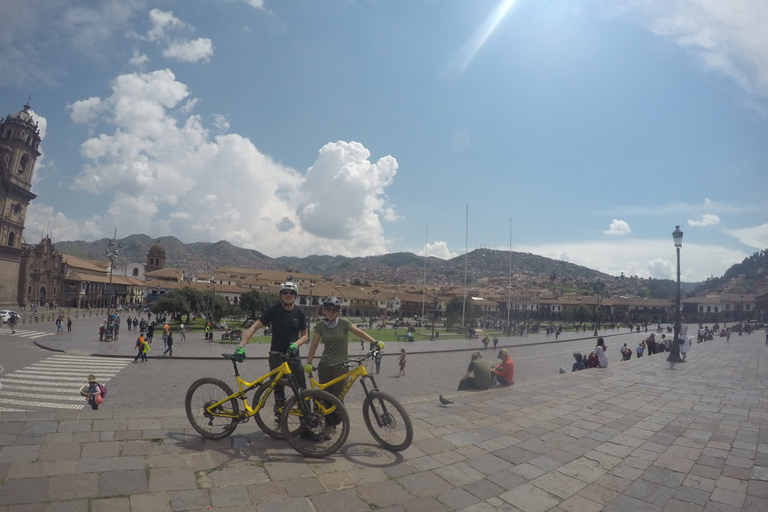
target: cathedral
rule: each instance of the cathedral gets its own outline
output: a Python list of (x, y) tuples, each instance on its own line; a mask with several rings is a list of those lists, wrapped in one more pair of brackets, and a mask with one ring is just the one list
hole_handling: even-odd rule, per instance
[(24, 284), (20, 282), (20, 270), (26, 210), (29, 204), (37, 196), (31, 192), (32, 178), (37, 158), (40, 156), (39, 147), (41, 140), (39, 128), (29, 112), (30, 106), (25, 104), (22, 111), (8, 116), (0, 120), (0, 308), (16, 308), (19, 304), (19, 298), (25, 295)]

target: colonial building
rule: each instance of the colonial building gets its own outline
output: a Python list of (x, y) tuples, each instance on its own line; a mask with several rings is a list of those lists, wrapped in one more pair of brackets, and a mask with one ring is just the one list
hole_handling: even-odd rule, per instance
[(56, 251), (49, 237), (43, 237), (38, 245), (26, 245), (22, 246), (19, 286), (21, 293), (21, 303), (43, 305), (50, 301), (55, 305), (60, 305), (60, 295), (63, 275), (62, 266), (62, 255)]
[(166, 257), (165, 250), (158, 240), (149, 250), (147, 254), (146, 263), (144, 269), (145, 273), (148, 274), (165, 268), (166, 262)]
[(32, 181), (36, 160), (40, 156), (39, 147), (41, 140), (39, 128), (29, 112), (30, 106), (25, 104), (22, 111), (8, 116), (0, 121), (0, 307), (16, 308), (25, 294), (26, 290), (20, 281), (21, 257), (26, 210), (29, 204), (36, 196), (31, 191)]

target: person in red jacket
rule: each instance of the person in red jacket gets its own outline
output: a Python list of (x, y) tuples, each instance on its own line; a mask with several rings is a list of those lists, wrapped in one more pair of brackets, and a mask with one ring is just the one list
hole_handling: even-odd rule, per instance
[(496, 377), (496, 381), (499, 385), (506, 386), (513, 385), (514, 369), (514, 364), (506, 349), (501, 349), (499, 352), (498, 357), (502, 362), (491, 370)]

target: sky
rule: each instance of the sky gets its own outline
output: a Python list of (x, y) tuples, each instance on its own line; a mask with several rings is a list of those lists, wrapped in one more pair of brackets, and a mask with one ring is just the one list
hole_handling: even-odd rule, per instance
[(406, 251), (449, 259), (477, 248), (523, 251), (583, 265), (615, 275), (675, 278), (676, 255), (671, 234), (678, 224), (685, 234), (680, 257), (684, 282), (721, 276), (729, 266), (768, 246), (768, 4), (763, 0), (310, 0), (108, 0), (83, 2), (4, 0), (0, 5), (0, 116), (19, 112), (27, 100), (43, 136), (24, 235), (29, 244), (48, 234), (54, 242), (130, 235), (175, 236), (187, 243), (225, 241), (275, 257), (320, 254), (360, 256)]

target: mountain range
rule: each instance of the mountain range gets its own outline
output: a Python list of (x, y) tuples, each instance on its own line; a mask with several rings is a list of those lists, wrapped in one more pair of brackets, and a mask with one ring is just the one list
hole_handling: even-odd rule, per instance
[[(154, 238), (141, 234), (135, 234), (115, 241), (119, 248), (115, 263), (118, 266), (145, 261), (148, 250), (158, 241), (166, 251), (166, 267), (183, 269), (186, 274), (210, 273), (217, 268), (226, 266), (320, 275), (335, 282), (358, 282), (362, 284), (378, 281), (395, 284), (421, 284), (425, 278), (428, 284), (438, 286), (462, 286), (465, 281), (471, 284), (486, 284), (495, 278), (506, 278), (512, 270), (514, 287), (519, 290), (551, 290), (555, 293), (590, 293), (590, 285), (599, 279), (607, 285), (606, 290), (611, 296), (626, 295), (655, 298), (672, 298), (675, 293), (675, 280), (641, 279), (634, 276), (616, 277), (582, 266), (528, 253), (481, 249), (447, 260), (404, 252), (364, 257), (317, 255), (302, 257), (284, 256), (273, 258), (254, 250), (237, 247), (226, 241), (185, 243), (173, 236)], [(703, 283), (682, 283), (683, 291), (701, 294), (748, 283), (747, 288), (761, 288), (768, 268), (768, 251), (761, 251), (729, 269), (722, 278), (711, 279)], [(60, 253), (90, 260), (106, 260), (110, 239), (104, 238), (93, 242), (77, 241), (61, 241), (54, 245)]]

